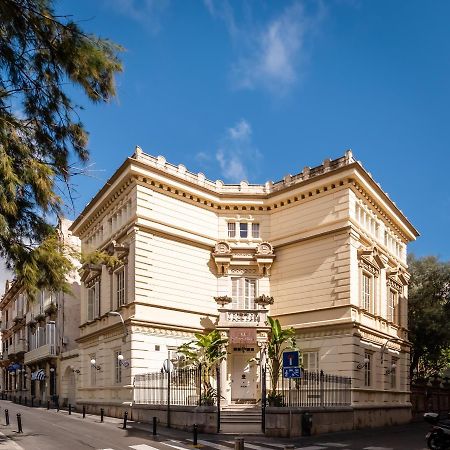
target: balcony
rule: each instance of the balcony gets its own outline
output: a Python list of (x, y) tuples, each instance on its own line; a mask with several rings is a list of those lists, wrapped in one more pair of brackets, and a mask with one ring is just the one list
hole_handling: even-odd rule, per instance
[(18, 354), (27, 352), (27, 348), (26, 341), (24, 340), (20, 340), (20, 341), (16, 343), (9, 348), (9, 353), (17, 355)]
[(24, 364), (29, 364), (34, 362), (40, 360), (51, 358), (56, 356), (56, 346), (53, 344), (46, 344), (28, 352), (24, 356)]
[(219, 314), (219, 318), (218, 327), (222, 328), (241, 327), (245, 328), (252, 327), (256, 328), (259, 327), (267, 328), (267, 323), (268, 309), (246, 309), (218, 308)]

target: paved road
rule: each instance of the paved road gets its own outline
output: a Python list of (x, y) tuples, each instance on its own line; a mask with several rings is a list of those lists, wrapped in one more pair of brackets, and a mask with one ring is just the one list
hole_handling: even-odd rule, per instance
[[(151, 435), (149, 425), (130, 422), (128, 429), (122, 430), (122, 420), (106, 417), (104, 423), (100, 423), (99, 417), (87, 415), (86, 420), (76, 413), (69, 416), (66, 411), (58, 412), (41, 408), (32, 408), (14, 404), (8, 401), (0, 401), (0, 450), (90, 450), (192, 450), (192, 434), (176, 430), (159, 427), (156, 440)], [(293, 445), (299, 450), (421, 450), (425, 449), (425, 435), (429, 427), (423, 423), (395, 427), (335, 433), (307, 438), (292, 439), (268, 438), (261, 436), (245, 436), (245, 448), (249, 450), (281, 450), (286, 445)], [(235, 436), (223, 435), (203, 435), (199, 436), (198, 444), (206, 450), (233, 450)], [(17, 434), (16, 413), (22, 414), (24, 434)], [(4, 411), (5, 407), (9, 410), (11, 426), (5, 426)]]

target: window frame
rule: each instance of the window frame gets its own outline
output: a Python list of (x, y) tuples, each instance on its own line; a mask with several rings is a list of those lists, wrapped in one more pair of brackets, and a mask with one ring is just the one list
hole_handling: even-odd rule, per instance
[[(257, 308), (254, 301), (257, 296), (258, 285), (258, 281), (256, 278), (246, 277), (230, 277), (232, 305), (233, 309), (252, 310)], [(251, 287), (253, 287), (253, 293), (251, 293)]]
[[(126, 294), (127, 294), (126, 266), (124, 265), (117, 269), (114, 273), (114, 282), (115, 296), (115, 300), (116, 310), (127, 304)], [(120, 277), (122, 277), (122, 286), (120, 286)]]
[(101, 287), (100, 279), (98, 279), (94, 282), (86, 287), (87, 291), (87, 305), (86, 316), (88, 322), (92, 321), (96, 319), (100, 316), (100, 285)]
[[(389, 377), (390, 388), (394, 390), (397, 389), (398, 378), (397, 375), (398, 362), (398, 358), (397, 358), (393, 356), (391, 359), (391, 365)], [(392, 367), (395, 363), (395, 367), (393, 370)]]
[[(361, 298), (361, 307), (369, 313), (373, 313), (374, 295), (374, 279), (373, 275), (366, 271), (362, 269), (361, 280), (361, 286), (360, 290)], [(367, 280), (367, 283), (364, 282)]]
[(395, 323), (397, 322), (396, 317), (396, 311), (397, 307), (396, 307), (398, 300), (398, 293), (395, 289), (388, 287), (387, 311), (387, 320), (390, 322)]
[(233, 239), (237, 238), (236, 237), (236, 222), (230, 222), (232, 221), (228, 222), (227, 223), (227, 234), (228, 238)]
[[(316, 372), (320, 370), (319, 367), (319, 351), (317, 350), (306, 350), (308, 351), (303, 351), (301, 352), (302, 358), (302, 365), (303, 369), (308, 371), (311, 372)], [(315, 368), (311, 369), (311, 358), (312, 356), (314, 360), (314, 364)]]
[(368, 361), (364, 366), (364, 387), (372, 387), (373, 383), (372, 376), (373, 378), (373, 355), (371, 352), (365, 351), (364, 354), (364, 359), (368, 359)]
[(239, 238), (242, 239), (248, 239), (249, 237), (249, 223), (247, 222), (239, 222)]
[[(251, 225), (251, 237), (254, 239), (259, 239), (260, 237), (260, 223), (258, 222), (252, 222)], [(255, 234), (255, 230), (257, 230), (256, 232)]]
[(121, 354), (121, 353), (120, 349), (116, 349), (113, 351), (114, 363), (113, 365), (114, 369), (114, 383), (117, 384), (122, 384), (122, 363), (121, 365), (117, 355)]

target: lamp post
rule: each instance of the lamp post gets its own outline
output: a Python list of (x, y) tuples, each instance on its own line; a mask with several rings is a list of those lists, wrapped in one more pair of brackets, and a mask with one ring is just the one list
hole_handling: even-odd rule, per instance
[(128, 331), (124, 322), (123, 316), (119, 312), (115, 311), (109, 311), (108, 313), (109, 315), (118, 316), (120, 319), (122, 323), (124, 336), (122, 338), (124, 343), (126, 342), (126, 338), (128, 334)]
[(91, 366), (97, 370), (97, 371), (101, 370), (101, 367), (96, 364), (96, 360), (95, 359), (91, 359), (90, 362)]
[(390, 342), (396, 342), (401, 341), (399, 338), (395, 337), (391, 337), (386, 340), (386, 341), (383, 345), (381, 351), (381, 364), (383, 364), (384, 360), (384, 355), (386, 351), (387, 345)]

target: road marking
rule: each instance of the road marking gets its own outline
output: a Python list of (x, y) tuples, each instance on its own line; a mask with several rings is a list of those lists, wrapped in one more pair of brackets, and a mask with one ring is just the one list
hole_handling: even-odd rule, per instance
[(309, 446), (307, 447), (300, 447), (295, 450), (326, 450), (327, 447), (319, 446)]
[(337, 448), (343, 448), (348, 447), (351, 445), (349, 444), (337, 443), (329, 442), (327, 443), (316, 443), (319, 445), (325, 446), (329, 446)]
[[(265, 447), (245, 442), (244, 444), (245, 448), (248, 448), (254, 450), (270, 450), (270, 447), (265, 446)], [(226, 442), (234, 445), (234, 442), (232, 441), (224, 441)]]
[(137, 445), (131, 446), (128, 447), (137, 450), (160, 450), (155, 447), (150, 446), (146, 444), (141, 444)]
[(394, 450), (393, 448), (379, 447), (366, 447), (362, 450)]
[(174, 445), (167, 442), (160, 442), (160, 443), (170, 447), (174, 448), (178, 450), (190, 450), (190, 447), (185, 446), (179, 441), (174, 440), (170, 440), (170, 442), (173, 442), (181, 445)]
[(9, 448), (11, 450), (24, 450), (24, 448), (13, 441), (4, 434), (0, 432), (1, 441), (7, 443), (8, 447), (4, 447), (7, 448)]
[(232, 448), (230, 447), (213, 442), (201, 440), (198, 440), (198, 444), (199, 442), (200, 444), (214, 448), (218, 450), (229, 450)]

